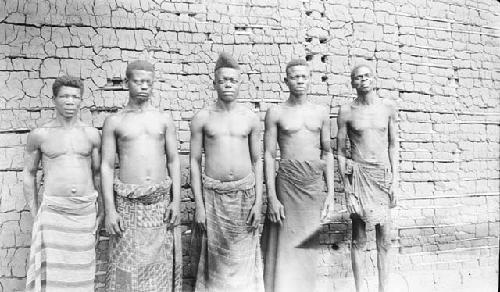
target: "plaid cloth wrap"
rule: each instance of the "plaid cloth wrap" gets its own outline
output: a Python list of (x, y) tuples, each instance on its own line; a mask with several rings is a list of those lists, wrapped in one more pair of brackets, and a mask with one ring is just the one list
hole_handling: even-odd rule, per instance
[(110, 236), (108, 269), (106, 280), (106, 291), (123, 291), (146, 292), (173, 291), (178, 292), (182, 291), (182, 260), (180, 234), (180, 229), (176, 227), (172, 229), (169, 223), (164, 221), (166, 211), (170, 203), (170, 190), (171, 182), (170, 177), (157, 184), (125, 184), (115, 177), (114, 186), (117, 211), (120, 215), (125, 230), (120, 236), (114, 235)]
[(195, 291), (200, 292), (264, 292), (261, 254), (259, 240), (259, 233), (252, 229), (250, 225), (246, 223), (249, 213), (255, 201), (255, 177), (253, 173), (240, 180), (224, 182), (203, 175), (203, 186), (207, 223), (207, 232), (203, 233), (196, 229), (193, 235), (194, 241), (202, 243), (197, 247), (201, 249), (197, 268), (197, 275)]

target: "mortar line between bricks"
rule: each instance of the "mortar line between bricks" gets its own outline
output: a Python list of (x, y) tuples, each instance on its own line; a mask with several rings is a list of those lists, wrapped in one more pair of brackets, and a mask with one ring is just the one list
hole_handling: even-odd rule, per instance
[(408, 201), (417, 200), (434, 199), (449, 198), (453, 199), (456, 198), (460, 198), (481, 197), (494, 197), (499, 196), (500, 198), (500, 192), (487, 192), (485, 193), (470, 193), (459, 195), (453, 195), (433, 196), (426, 196), (416, 197), (400, 198), (400, 200)]

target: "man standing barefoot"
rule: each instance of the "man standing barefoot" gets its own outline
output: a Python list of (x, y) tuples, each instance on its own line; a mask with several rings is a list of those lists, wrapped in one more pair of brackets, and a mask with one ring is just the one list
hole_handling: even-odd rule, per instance
[[(320, 219), (333, 210), (333, 158), (330, 147), (330, 130), (329, 109), (311, 103), (306, 99), (311, 75), (307, 63), (302, 60), (293, 60), (287, 64), (285, 81), (290, 91), (290, 97), (284, 104), (269, 109), (266, 115), (265, 128), (265, 159), (266, 183), (268, 198), (268, 217), (264, 225), (263, 244), (265, 265), (264, 272), (266, 292), (314, 291), (318, 264), (318, 252), (302, 244), (320, 227)], [(277, 174), (275, 174), (275, 165), (277, 141), (280, 149), (281, 157)], [(325, 192), (325, 178), (327, 190)]]
[[(249, 109), (236, 103), (241, 80), (239, 66), (232, 57), (223, 53), (216, 63), (214, 85), (218, 96), (216, 103), (198, 112), (191, 122), (191, 184), (196, 203), (196, 222), (203, 231), (202, 248), (197, 272), (196, 291), (224, 292), (228, 291), (251, 292), (264, 292), (258, 228), (261, 216), (262, 196), (262, 170), (259, 121), (258, 116)], [(205, 149), (205, 172), (202, 177), (201, 168), (202, 149)]]
[[(396, 203), (395, 191), (397, 187), (397, 172), (396, 111), (393, 102), (379, 98), (374, 90), (374, 78), (373, 71), (367, 65), (361, 65), (354, 68), (351, 73), (351, 85), (357, 92), (357, 99), (340, 108), (338, 119), (338, 157), (340, 174), (345, 187), (348, 209), (351, 213), (352, 225), (352, 247), (351, 251), (352, 265), (355, 280), (356, 292), (361, 291), (361, 282), (363, 278), (361, 252), (366, 244), (366, 223), (374, 224), (376, 230), (377, 264), (379, 280), (379, 292), (387, 291), (388, 275), (388, 252), (391, 244), (390, 235), (390, 208), (394, 207)], [(346, 168), (346, 141), (348, 137), (351, 146), (352, 166), (352, 174), (348, 176)]]
[[(145, 61), (135, 61), (127, 65), (126, 75), (129, 94), (128, 103), (122, 111), (107, 118), (104, 123), (103, 132), (102, 159), (101, 172), (106, 215), (106, 229), (110, 233), (109, 260), (106, 282), (106, 291), (181, 291), (181, 257), (180, 234), (178, 230), (180, 201), (180, 164), (177, 150), (176, 129), (170, 113), (161, 112), (151, 106), (150, 101), (154, 79), (153, 65)], [(114, 170), (116, 153), (119, 159), (119, 174), (114, 177)]]
[[(99, 159), (100, 135), (97, 129), (89, 126), (80, 121), (78, 114), (83, 92), (83, 83), (79, 78), (64, 76), (56, 79), (52, 88), (56, 117), (39, 128), (34, 129), (28, 136), (23, 174), (24, 194), (34, 217), (35, 216), (27, 277), (26, 291), (94, 291), (95, 265), (95, 246), (97, 229), (102, 215), (96, 216), (97, 209), (96, 200), (98, 196), (100, 157)], [(36, 175), (41, 160), (44, 179), (44, 190), (37, 190)], [(42, 195), (42, 203), (38, 206), (38, 194)], [(101, 215), (102, 206), (98, 206)]]

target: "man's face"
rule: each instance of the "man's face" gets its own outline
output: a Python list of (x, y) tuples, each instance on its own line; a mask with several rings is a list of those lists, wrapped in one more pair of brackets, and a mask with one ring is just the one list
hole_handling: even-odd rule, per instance
[(149, 99), (152, 93), (153, 87), (154, 77), (154, 73), (149, 71), (139, 70), (134, 70), (131, 75), (127, 82), (130, 97), (140, 100), (145, 100)]
[(374, 86), (374, 77), (372, 72), (370, 68), (366, 67), (361, 67), (356, 70), (352, 76), (352, 80), (351, 81), (352, 87), (358, 91), (359, 92), (368, 92), (373, 90)]
[(287, 72), (287, 78), (286, 76), (285, 81), (290, 91), (290, 93), (296, 96), (301, 96), (307, 94), (309, 88), (310, 80), (310, 72), (308, 66), (297, 65), (299, 66), (294, 66), (289, 68)]
[(61, 86), (56, 96), (54, 96), (53, 101), (55, 105), (56, 110), (59, 114), (65, 118), (70, 118), (74, 117), (77, 113), (79, 109), (82, 100), (81, 91), (79, 88), (65, 86)]
[(238, 95), (240, 86), (240, 71), (232, 68), (226, 68), (224, 67), (217, 70), (215, 74), (214, 86), (219, 98), (224, 101), (228, 102), (236, 99)]

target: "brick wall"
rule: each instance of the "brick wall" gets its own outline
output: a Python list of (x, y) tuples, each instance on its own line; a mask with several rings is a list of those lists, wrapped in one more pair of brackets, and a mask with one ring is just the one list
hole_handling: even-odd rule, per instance
[[(399, 124), (401, 179), (400, 206), (394, 212), (393, 278), (404, 286), (419, 287), (419, 291), (450, 291), (451, 287), (478, 287), (478, 278), (495, 280), (498, 274), (499, 190), (500, 56), (498, 31), (493, 28), (499, 23), (500, 3), (487, 0), (414, 0), (353, 1), (330, 0), (246, 0), (101, 1), (85, 0), (9, 0), (0, 2), (0, 177), (1, 182), (0, 221), (0, 291), (23, 290), (30, 242), (32, 219), (22, 196), (22, 160), (27, 131), (52, 117), (51, 84), (63, 72), (84, 78), (85, 91), (81, 114), (84, 121), (100, 128), (105, 117), (123, 106), (128, 97), (122, 85), (127, 61), (143, 58), (154, 61), (157, 74), (154, 105), (171, 110), (177, 124), (182, 167), (183, 201), (183, 232), (189, 229), (193, 211), (188, 178), (189, 122), (194, 113), (215, 98), (211, 84), (215, 60), (220, 51), (234, 53), (244, 72), (241, 99), (263, 116), (267, 108), (286, 99), (288, 90), (282, 81), (286, 62), (293, 57), (307, 58), (312, 68), (311, 100), (331, 107), (331, 116), (334, 126), (338, 107), (353, 97), (349, 76), (350, 68), (365, 59), (375, 67), (380, 95), (397, 101), (400, 107)], [(352, 283), (349, 252), (350, 225), (346, 214), (339, 212), (337, 222), (324, 228), (321, 237), (323, 260), (319, 268), (322, 286), (342, 291)], [(107, 238), (104, 232), (98, 247), (98, 276), (100, 291), (105, 271)], [(187, 288), (192, 283), (188, 236), (184, 234), (185, 278)], [(374, 249), (370, 244), (367, 260), (370, 274), (374, 271)], [(344, 208), (342, 190), (337, 182), (338, 211)], [(332, 140), (337, 132), (333, 126)]]

